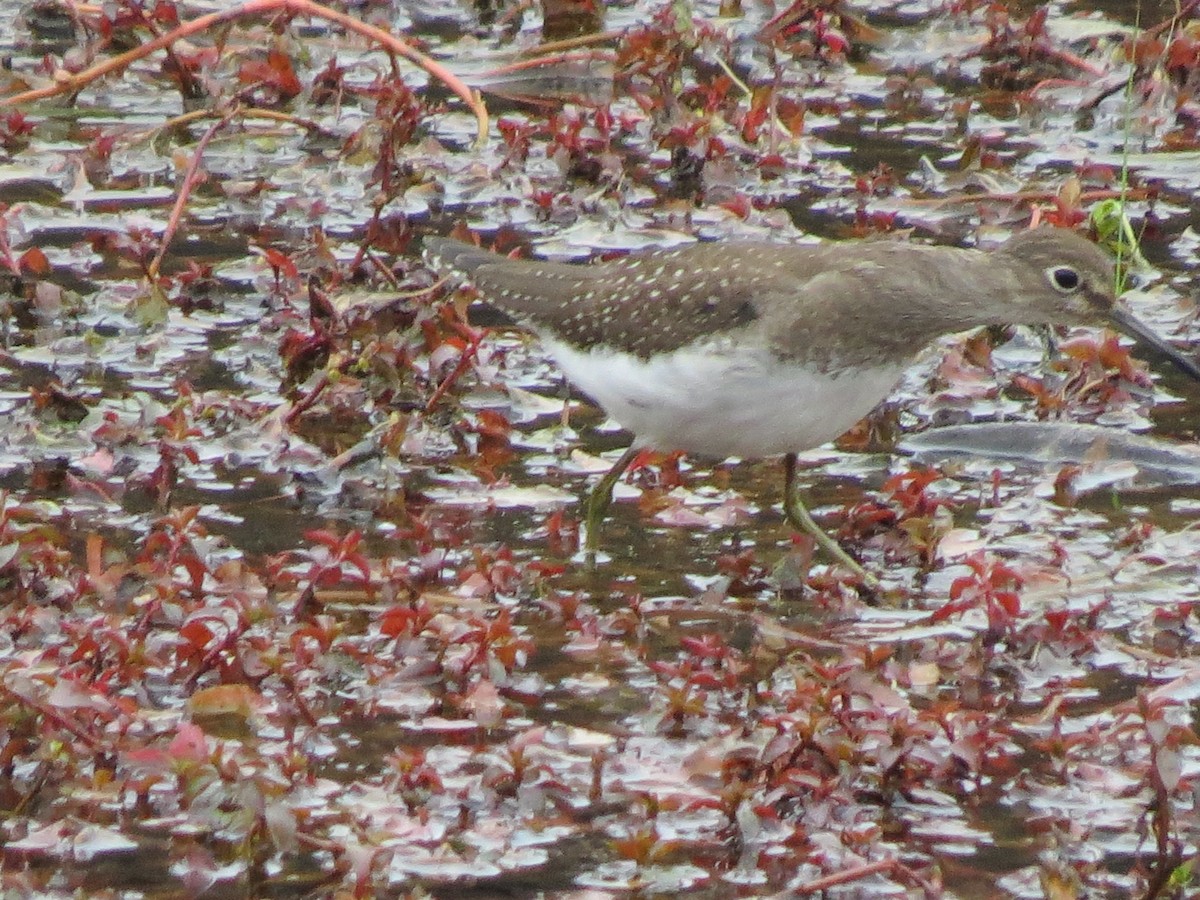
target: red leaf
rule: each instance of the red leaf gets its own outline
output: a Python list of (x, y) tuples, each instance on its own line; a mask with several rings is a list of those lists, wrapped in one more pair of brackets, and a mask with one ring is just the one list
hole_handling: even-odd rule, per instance
[(171, 741), (168, 750), (171, 756), (177, 760), (187, 760), (195, 762), (203, 762), (208, 759), (209, 751), (205, 734), (196, 724), (184, 722), (179, 725), (175, 738)]
[(213, 632), (205, 625), (201, 622), (193, 621), (184, 624), (180, 629), (180, 636), (186, 640), (195, 647), (201, 649), (205, 648), (213, 638)]
[(50, 263), (44, 252), (39, 248), (35, 247), (28, 250), (19, 258), (18, 264), (20, 271), (34, 275), (47, 275), (50, 271)]

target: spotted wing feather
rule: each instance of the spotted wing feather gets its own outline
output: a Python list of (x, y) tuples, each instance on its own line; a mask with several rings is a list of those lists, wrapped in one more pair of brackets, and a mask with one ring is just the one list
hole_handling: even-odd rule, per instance
[[(605, 345), (646, 358), (657, 352), (668, 352), (748, 326), (760, 318), (754, 297), (777, 275), (770, 266), (756, 267), (746, 244), (727, 254), (719, 244), (694, 245), (680, 250), (656, 251), (590, 265), (581, 265), (508, 259), (451, 239), (435, 238), (426, 240), (426, 253), (432, 265), (470, 280), (491, 303), (536, 330), (545, 332), (582, 350)], [(763, 244), (764, 255), (772, 253), (772, 245)]]

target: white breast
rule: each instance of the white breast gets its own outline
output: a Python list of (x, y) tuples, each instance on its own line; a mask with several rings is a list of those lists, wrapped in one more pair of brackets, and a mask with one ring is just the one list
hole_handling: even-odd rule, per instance
[(635, 435), (637, 445), (666, 450), (680, 450), (711, 457), (762, 457), (809, 449), (838, 437), (888, 395), (904, 370), (895, 365), (830, 375), (778, 360), (767, 350), (715, 344), (702, 348), (686, 348), (648, 361), (603, 348), (581, 351), (553, 339), (543, 339), (544, 344), (571, 381), (597, 401), (613, 419)]

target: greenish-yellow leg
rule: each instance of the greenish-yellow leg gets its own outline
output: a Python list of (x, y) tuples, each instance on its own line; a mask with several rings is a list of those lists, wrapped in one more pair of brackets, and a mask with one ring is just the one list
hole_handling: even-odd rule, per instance
[(855, 574), (869, 587), (876, 587), (879, 581), (866, 571), (841, 547), (837, 541), (824, 532), (811, 516), (800, 498), (796, 482), (796, 455), (790, 452), (784, 458), (785, 472), (784, 509), (786, 519), (793, 527), (810, 535), (824, 552)]
[(589, 494), (585, 502), (585, 549), (589, 552), (594, 552), (598, 546), (600, 525), (611, 503), (614, 489), (616, 484), (641, 451), (631, 446), (622, 455), (613, 466), (601, 479)]

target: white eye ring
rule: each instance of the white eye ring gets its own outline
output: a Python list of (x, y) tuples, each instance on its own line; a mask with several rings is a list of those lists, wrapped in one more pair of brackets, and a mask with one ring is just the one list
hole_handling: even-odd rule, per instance
[(1049, 267), (1045, 272), (1050, 285), (1057, 291), (1064, 294), (1074, 293), (1082, 285), (1082, 279), (1078, 270), (1072, 267), (1064, 265)]

